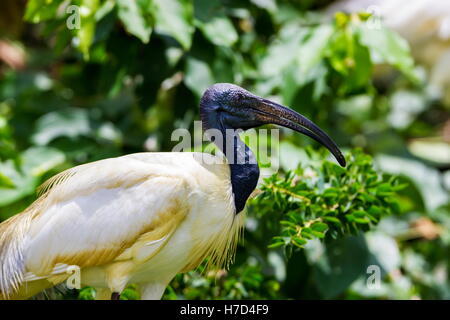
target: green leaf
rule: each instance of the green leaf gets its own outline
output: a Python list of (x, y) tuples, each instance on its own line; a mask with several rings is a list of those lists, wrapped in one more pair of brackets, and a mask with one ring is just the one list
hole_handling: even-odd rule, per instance
[(220, 46), (232, 46), (238, 39), (238, 35), (234, 27), (229, 18), (225, 16), (216, 16), (208, 20), (208, 22), (202, 22), (198, 23), (200, 29), (208, 40), (209, 40), (214, 44)]
[(357, 218), (355, 217), (353, 221), (360, 224), (366, 224), (371, 223), (369, 222), (371, 221), (366, 218)]
[(380, 184), (377, 188), (377, 192), (388, 192), (392, 191), (392, 188), (390, 184), (388, 183), (384, 183)]
[(327, 230), (328, 229), (328, 225), (324, 223), (317, 222), (317, 223), (312, 224), (311, 228), (315, 231), (319, 232), (323, 232)]
[(25, 11), (24, 18), (27, 22), (38, 23), (47, 20), (56, 18), (58, 8), (63, 1), (61, 0), (28, 0)]
[(380, 216), (381, 212), (382, 212), (381, 208), (380, 208), (377, 206), (372, 205), (368, 210), (368, 211), (371, 215), (378, 216), (376, 217)]
[(322, 239), (323, 237), (324, 239), (325, 235), (324, 233), (312, 230), (311, 233), (318, 238)]
[(152, 30), (151, 24), (147, 21), (151, 18), (149, 18), (149, 14), (147, 12), (152, 8), (141, 8), (138, 1), (121, 0), (117, 0), (118, 10), (118, 16), (124, 25), (126, 30), (131, 34), (135, 36), (140, 39), (144, 43), (148, 43), (149, 41)]
[[(340, 294), (346, 290), (351, 283), (361, 276), (366, 276), (367, 264), (370, 255), (364, 239), (361, 235), (357, 237), (349, 237), (337, 240), (326, 246), (322, 246), (321, 244), (316, 242), (316, 246), (311, 246), (306, 252), (313, 266), (315, 281), (322, 296), (326, 299), (336, 298)], [(316, 247), (320, 245), (321, 249)]]
[(193, 22), (193, 8), (192, 1), (188, 0), (153, 0), (155, 11), (154, 15), (156, 22), (156, 28), (158, 32), (164, 33), (169, 35), (176, 39), (182, 46), (186, 50), (190, 48), (192, 39), (192, 35), (194, 31)]
[[(280, 37), (271, 43), (267, 49), (267, 53), (262, 59), (259, 64), (260, 71), (262, 76), (267, 78), (277, 76), (279, 76), (282, 71), (288, 68), (293, 68), (297, 67), (297, 62), (298, 52), (300, 49), (302, 44), (301, 40), (308, 35), (308, 30), (302, 29), (296, 24), (287, 24), (280, 32)], [(302, 83), (302, 79), (295, 78), (295, 83)]]
[(95, 18), (97, 22), (101, 20), (111, 12), (114, 10), (115, 6), (115, 0), (107, 0), (103, 2), (102, 2), (98, 9), (95, 13)]
[(420, 191), (425, 201), (426, 207), (428, 210), (432, 210), (442, 205), (444, 205), (450, 201), (449, 193), (444, 189), (442, 185), (439, 171), (426, 165), (419, 161), (398, 157), (381, 154), (376, 157), (377, 165), (385, 172), (397, 175), (403, 175), (410, 178), (413, 183)]
[(303, 247), (307, 242), (308, 241), (302, 238), (296, 237), (295, 237), (293, 238), (292, 239), (292, 243), (297, 246), (301, 248), (303, 248)]
[(357, 30), (361, 43), (370, 49), (372, 54), (372, 60), (376, 62), (383, 62), (391, 64), (402, 72), (414, 82), (418, 82), (419, 80), (414, 68), (414, 62), (407, 41), (394, 32), (383, 26), (376, 28), (368, 27), (367, 24), (361, 24)]
[(33, 194), (34, 190), (37, 185), (37, 178), (33, 176), (28, 176), (23, 174), (16, 170), (14, 163), (10, 160), (0, 164), (0, 172), (6, 175), (11, 179), (14, 184), (15, 188), (5, 187), (0, 187), (0, 206), (5, 206), (10, 204), (28, 195)]
[(205, 1), (201, 0), (194, 0), (195, 16), (195, 24), (202, 32), (207, 39), (212, 43), (219, 46), (232, 46), (238, 39), (238, 35), (233, 25), (230, 20), (225, 14), (222, 3), (218, 0)]
[(450, 164), (450, 146), (445, 140), (442, 136), (441, 138), (430, 138), (414, 139), (408, 144), (408, 148), (410, 152), (414, 155), (418, 157), (439, 165), (445, 166)]
[(19, 172), (17, 169), (12, 160), (9, 160), (0, 164), (0, 172), (5, 175), (8, 176), (14, 185), (14, 188), (0, 186), (0, 206), (5, 206), (25, 197), (34, 194), (36, 188), (40, 182), (40, 178), (43, 174), (64, 162), (65, 158), (64, 154), (56, 149), (45, 147), (36, 147), (25, 150), (20, 156), (21, 167)]
[(346, 219), (350, 222), (353, 222), (355, 218), (352, 214), (347, 214), (345, 215)]
[(285, 242), (283, 241), (279, 241), (272, 243), (269, 245), (268, 244), (268, 248), (272, 249), (280, 247), (285, 245)]
[(81, 300), (95, 300), (95, 289), (92, 287), (85, 287), (81, 289), (78, 294), (78, 299)]
[(14, 188), (15, 185), (14, 184), (11, 179), (0, 172), (0, 188)]
[(272, 13), (276, 12), (277, 6), (276, 1), (274, 0), (250, 0), (253, 4)]
[(206, 89), (215, 82), (211, 71), (207, 63), (196, 59), (192, 57), (188, 57), (186, 61), (186, 72), (184, 80), (187, 87), (193, 91), (198, 97), (201, 97)]
[(281, 223), (279, 224), (286, 226), (290, 226), (295, 228), (296, 226), (296, 224), (292, 222), (283, 220), (279, 222)]
[(359, 194), (359, 198), (360, 197), (365, 201), (371, 203), (371, 202), (375, 202), (376, 200), (377, 199), (373, 196), (367, 193), (361, 193), (363, 194)]
[(306, 238), (309, 239), (313, 239), (313, 233), (312, 233), (313, 231), (309, 228), (303, 228), (301, 231), (301, 235)]
[(324, 168), (325, 166), (327, 171), (328, 170), (330, 175), (334, 175), (339, 176), (345, 173), (346, 171), (346, 169), (334, 163), (327, 161), (325, 162), (324, 163)]
[(299, 72), (305, 74), (322, 59), (325, 53), (325, 50), (329, 42), (330, 37), (333, 33), (334, 29), (331, 25), (324, 24), (319, 26), (312, 29), (310, 34), (305, 39), (298, 51), (297, 59), (299, 67)]
[(357, 90), (363, 88), (368, 85), (369, 81), (371, 80), (372, 70), (372, 63), (369, 50), (364, 46), (360, 45), (360, 43), (354, 39), (353, 56), (354, 65), (349, 69), (349, 73), (346, 79), (346, 90), (350, 91)]
[(323, 220), (331, 222), (336, 224), (340, 226), (341, 225), (342, 225), (341, 221), (338, 218), (329, 216), (325, 216), (321, 218), (323, 219)]
[(96, 25), (95, 13), (99, 6), (99, 0), (81, 0), (81, 6), (79, 11), (80, 15), (80, 28), (77, 33), (77, 37), (79, 38), (79, 42), (78, 46), (80, 50), (83, 54), (84, 59), (87, 60), (89, 59), (89, 50), (93, 42), (95, 33)]
[(138, 291), (136, 286), (134, 285), (129, 285), (121, 292), (120, 296), (120, 300), (140, 300), (140, 296), (139, 291)]
[(65, 159), (65, 155), (60, 151), (56, 149), (47, 147), (33, 147), (23, 152), (21, 156), (22, 160), (22, 170), (27, 174), (34, 176), (42, 176), (46, 172), (55, 167), (63, 163)]
[(72, 138), (84, 135), (88, 135), (90, 132), (90, 128), (88, 116), (86, 110), (73, 108), (68, 108), (60, 111), (56, 111), (46, 114), (37, 120), (35, 132), (32, 137), (33, 142), (39, 145), (46, 145), (56, 138), (64, 136)]
[(332, 198), (330, 199), (338, 197), (338, 193), (334, 190), (326, 189), (323, 194), (323, 197), (326, 198)]
[(404, 184), (400, 184), (392, 186), (392, 190), (395, 191), (399, 191), (403, 190), (408, 187), (408, 184), (406, 183), (402, 183)]
[(356, 211), (352, 211), (352, 215), (356, 216), (354, 217), (362, 218), (366, 216), (366, 212), (362, 210), (354, 210)]

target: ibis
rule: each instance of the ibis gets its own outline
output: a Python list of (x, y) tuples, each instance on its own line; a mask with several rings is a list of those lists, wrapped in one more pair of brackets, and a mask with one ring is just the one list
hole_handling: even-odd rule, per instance
[(137, 153), (76, 166), (53, 177), (43, 184), (38, 199), (22, 212), (0, 223), (0, 299), (25, 299), (64, 282), (72, 275), (68, 271), (78, 267), (81, 286), (94, 286), (97, 299), (118, 299), (122, 291), (130, 283), (136, 284), (143, 299), (160, 299), (167, 285), (176, 274), (194, 269), (206, 259), (213, 266), (227, 266), (232, 260), (237, 242), (242, 232), (245, 203), (257, 185), (260, 172), (254, 155), (248, 146), (233, 132), (270, 124), (286, 127), (306, 135), (327, 147), (341, 165), (345, 167), (345, 159), (334, 141), (311, 121), (289, 108), (257, 96), (234, 84), (219, 83), (207, 88), (200, 101), (200, 113), (203, 130), (213, 129), (221, 133), (227, 143), (214, 142), (220, 150), (217, 156), (198, 152)]

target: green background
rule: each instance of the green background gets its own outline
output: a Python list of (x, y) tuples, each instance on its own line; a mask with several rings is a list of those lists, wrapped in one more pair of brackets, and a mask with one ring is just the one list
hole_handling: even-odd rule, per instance
[[(68, 29), (67, 21), (78, 22), (67, 9), (68, 2), (53, 0), (10, 1), (0, 3), (0, 197), (0, 220), (4, 220), (27, 207), (36, 197), (36, 187), (55, 173), (79, 164), (129, 153), (147, 151), (169, 151), (177, 143), (169, 138), (175, 128), (193, 129), (192, 122), (198, 119), (198, 102), (203, 91), (214, 82), (228, 82), (240, 85), (257, 94), (289, 106), (317, 123), (344, 149), (355, 168), (344, 173), (329, 162), (323, 162), (329, 155), (307, 138), (282, 129), (280, 147), (280, 175), (262, 185), (262, 194), (250, 202), (244, 242), (239, 246), (235, 262), (230, 269), (202, 273), (202, 268), (176, 277), (164, 295), (164, 299), (305, 299), (366, 298), (389, 299), (450, 299), (450, 283), (448, 279), (450, 240), (449, 160), (442, 156), (448, 148), (442, 129), (449, 116), (449, 105), (427, 91), (427, 70), (413, 61), (407, 41), (381, 24), (373, 29), (367, 21), (372, 18), (366, 13), (327, 14), (322, 10), (333, 1), (217, 0), (116, 0), (73, 0), (80, 14), (80, 28)], [(289, 238), (289, 220), (292, 228), (311, 226), (309, 221), (327, 216), (333, 202), (342, 205), (335, 215), (343, 224), (342, 228), (329, 220), (327, 225), (315, 225), (313, 237)], [(373, 264), (381, 266), (382, 282), (378, 290), (367, 287), (367, 267)], [(277, 184), (298, 195), (313, 199), (313, 208), (269, 188)], [(57, 298), (93, 298), (93, 288), (57, 294)], [(139, 298), (133, 285), (122, 295), (123, 299)], [(293, 176), (305, 182), (292, 186)], [(311, 172), (320, 178), (312, 183)]]

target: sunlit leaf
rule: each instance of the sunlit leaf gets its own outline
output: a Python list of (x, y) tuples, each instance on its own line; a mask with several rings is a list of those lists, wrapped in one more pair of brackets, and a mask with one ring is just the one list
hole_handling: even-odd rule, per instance
[(192, 1), (186, 0), (153, 0), (155, 10), (154, 14), (156, 23), (156, 29), (160, 32), (168, 34), (178, 40), (184, 49), (189, 49), (191, 45), (191, 40), (194, 29), (193, 24), (193, 8)]
[(193, 58), (194, 57), (189, 57), (186, 62), (186, 73), (184, 81), (189, 88), (199, 97), (201, 96), (207, 87), (215, 83), (213, 76), (209, 67), (206, 63), (200, 60)]
[[(131, 34), (137, 37), (144, 43), (148, 43), (153, 28), (149, 24), (145, 17), (149, 13), (142, 8), (141, 8), (138, 1), (119, 0), (117, 1), (118, 9), (118, 16), (124, 25), (126, 30)], [(144, 9), (150, 10), (150, 8), (146, 8)]]
[(397, 68), (410, 78), (412, 80), (416, 82), (418, 81), (418, 77), (414, 69), (414, 62), (410, 53), (409, 45), (406, 40), (402, 38), (396, 33), (381, 25), (376, 28), (370, 27), (366, 24), (361, 24), (357, 31), (359, 32), (361, 43), (369, 48), (374, 55), (372, 59), (377, 62), (385, 62), (390, 64)]
[(434, 163), (437, 163), (442, 165), (446, 165), (450, 164), (450, 145), (446, 142), (439, 138), (430, 138), (428, 139), (417, 139), (413, 140), (408, 144), (408, 148), (411, 152), (411, 153), (420, 158), (425, 159)]
[(58, 8), (62, 3), (62, 0), (29, 0), (27, 3), (25, 12), (24, 17), (25, 20), (30, 22), (37, 23), (47, 20), (52, 19), (56, 16)]
[(44, 115), (39, 119), (37, 120), (35, 133), (33, 134), (32, 139), (37, 145), (45, 145), (54, 139), (60, 137), (68, 137), (73, 138), (82, 135), (88, 135), (90, 132), (90, 128), (88, 116), (86, 110), (73, 108), (52, 112)]
[(79, 12), (80, 16), (80, 28), (77, 32), (77, 36), (79, 40), (78, 46), (83, 55), (85, 59), (89, 59), (89, 51), (94, 39), (96, 24), (95, 13), (99, 6), (100, 0), (82, 0), (81, 5)]
[(14, 188), (14, 184), (10, 178), (0, 172), (0, 188)]
[(0, 172), (9, 177), (15, 188), (0, 186), (0, 206), (6, 206), (24, 197), (34, 194), (36, 188), (40, 182), (40, 178), (43, 174), (61, 164), (65, 159), (64, 154), (57, 150), (52, 148), (42, 147), (35, 147), (26, 150), (21, 156), (21, 161), (22, 165), (19, 172), (11, 160), (1, 163), (0, 164)]
[(217, 45), (232, 46), (238, 39), (238, 35), (232, 23), (227, 17), (223, 16), (217, 16), (212, 18), (207, 22), (203, 22), (199, 24), (200, 29), (201, 29), (206, 37), (213, 43)]
[(43, 147), (34, 147), (29, 149), (22, 153), (22, 170), (27, 174), (35, 176), (40, 176), (51, 169), (64, 162), (65, 158), (64, 154), (58, 150), (53, 148)]

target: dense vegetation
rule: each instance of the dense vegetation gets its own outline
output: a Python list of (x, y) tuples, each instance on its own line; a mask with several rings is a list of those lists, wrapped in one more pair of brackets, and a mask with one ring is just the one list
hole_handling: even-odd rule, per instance
[[(282, 130), (278, 147), (280, 170), (273, 174), (267, 167), (257, 195), (249, 202), (244, 243), (239, 246), (235, 261), (229, 270), (203, 272), (202, 268), (176, 277), (166, 291), (165, 299), (342, 298), (450, 298), (449, 266), (450, 234), (449, 163), (441, 160), (439, 143), (430, 151), (428, 137), (439, 137), (439, 129), (449, 114), (449, 107), (426, 90), (427, 77), (424, 69), (414, 63), (407, 42), (365, 13), (327, 15), (320, 10), (331, 1), (219, 0), (115, 0), (28, 0), (3, 2), (0, 19), (0, 40), (15, 50), (18, 63), (0, 65), (0, 221), (27, 207), (36, 197), (36, 189), (46, 178), (74, 165), (133, 152), (150, 151), (170, 151), (177, 141), (171, 141), (171, 132), (178, 127), (193, 130), (192, 121), (198, 118), (198, 101), (205, 88), (216, 82), (231, 82), (291, 107), (316, 122), (345, 149), (349, 166), (344, 170), (328, 158), (329, 154), (307, 138)], [(368, 267), (374, 265), (381, 268), (381, 286), (375, 290), (367, 285)], [(67, 298), (90, 299), (95, 294), (90, 287), (63, 295)], [(132, 285), (121, 298), (138, 298)]]

